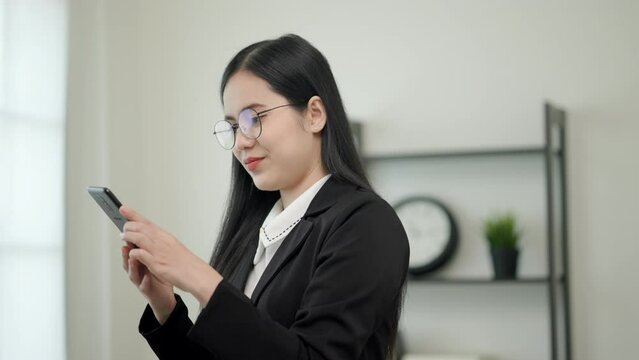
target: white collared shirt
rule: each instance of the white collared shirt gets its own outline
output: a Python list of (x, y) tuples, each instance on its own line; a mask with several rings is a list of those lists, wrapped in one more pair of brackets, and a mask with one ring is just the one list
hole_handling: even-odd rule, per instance
[(254, 266), (248, 276), (244, 292), (250, 298), (254, 290), (265, 269), (284, 239), (288, 234), (300, 221), (302, 217), (306, 212), (312, 200), (331, 175), (330, 174), (323, 177), (310, 187), (289, 205), (284, 210), (281, 198), (276, 202), (260, 228), (259, 234), (258, 245), (253, 262)]

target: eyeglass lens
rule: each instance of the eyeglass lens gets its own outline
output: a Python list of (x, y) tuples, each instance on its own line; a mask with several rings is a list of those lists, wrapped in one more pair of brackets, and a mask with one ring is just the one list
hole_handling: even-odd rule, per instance
[(214, 132), (219, 143), (225, 149), (229, 149), (233, 148), (235, 140), (235, 132), (231, 123), (225, 120), (223, 120), (216, 123), (214, 128)]
[(253, 109), (248, 108), (239, 113), (238, 119), (238, 124), (240, 129), (245, 136), (252, 139), (259, 137), (261, 130), (261, 126), (258, 115)]
[[(253, 109), (248, 108), (239, 113), (237, 126), (244, 135), (249, 138), (254, 139), (258, 138), (261, 133), (261, 123), (257, 114)], [(223, 148), (230, 149), (235, 145), (236, 131), (234, 131), (234, 125), (227, 121), (219, 121), (215, 126), (214, 130), (216, 137)]]

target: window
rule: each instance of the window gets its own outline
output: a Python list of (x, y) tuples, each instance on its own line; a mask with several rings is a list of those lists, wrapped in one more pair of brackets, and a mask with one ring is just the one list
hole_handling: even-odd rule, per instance
[(0, 269), (0, 359), (65, 359), (63, 215), (64, 133), (66, 58), (66, 3), (62, 0), (0, 0)]

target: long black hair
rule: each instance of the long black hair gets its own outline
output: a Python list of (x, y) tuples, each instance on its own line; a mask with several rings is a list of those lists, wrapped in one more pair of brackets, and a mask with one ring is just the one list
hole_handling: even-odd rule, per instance
[[(223, 101), (223, 93), (230, 78), (238, 71), (245, 70), (265, 80), (275, 92), (285, 97), (290, 104), (303, 104), (294, 106), (300, 111), (304, 110), (309, 99), (317, 94), (322, 100), (326, 111), (327, 121), (321, 135), (321, 159), (323, 167), (337, 180), (350, 183), (365, 189), (372, 190), (359, 157), (338, 88), (327, 60), (312, 44), (297, 35), (288, 34), (276, 39), (257, 42), (241, 50), (228, 64), (222, 77), (220, 92)], [(210, 261), (211, 265), (224, 276), (229, 276), (238, 265), (251, 243), (256, 241), (260, 226), (280, 195), (278, 191), (262, 191), (255, 186), (252, 179), (235, 157), (233, 157), (231, 187), (219, 236)]]
[[(337, 179), (367, 189), (371, 189), (355, 146), (352, 134), (338, 89), (328, 62), (320, 52), (307, 41), (296, 35), (289, 34), (276, 39), (257, 42), (241, 50), (228, 64), (222, 77), (220, 92), (221, 98), (230, 78), (238, 71), (245, 70), (265, 80), (275, 92), (282, 95), (292, 104), (302, 104), (295, 106), (300, 110), (304, 109), (308, 100), (313, 96), (320, 96), (326, 109), (327, 122), (322, 132), (321, 159), (323, 167)], [(251, 241), (255, 241), (260, 226), (275, 202), (280, 196), (278, 191), (264, 191), (257, 189), (250, 176), (235, 157), (233, 157), (231, 186), (226, 210), (217, 244), (212, 256), (211, 263), (223, 276), (227, 276), (234, 270)]]

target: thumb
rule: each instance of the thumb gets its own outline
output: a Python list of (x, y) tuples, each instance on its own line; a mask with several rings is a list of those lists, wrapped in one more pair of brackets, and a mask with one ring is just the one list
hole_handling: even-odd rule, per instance
[(119, 209), (120, 214), (124, 216), (128, 221), (132, 221), (144, 223), (147, 224), (151, 222), (132, 208), (125, 205), (122, 205)]
[(135, 260), (138, 261), (143, 264), (149, 268), (149, 266), (152, 261), (152, 255), (147, 251), (143, 249), (139, 248), (134, 248), (136, 249), (131, 249), (129, 252), (129, 259)]

